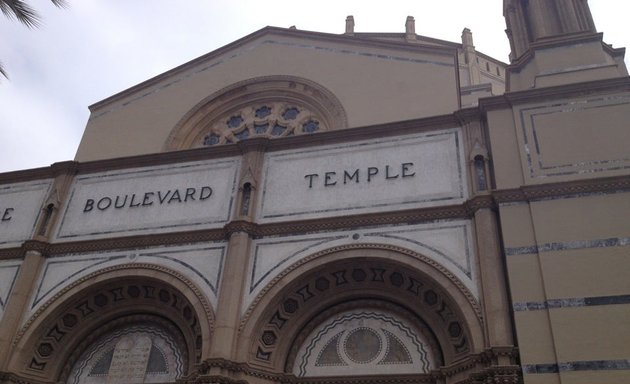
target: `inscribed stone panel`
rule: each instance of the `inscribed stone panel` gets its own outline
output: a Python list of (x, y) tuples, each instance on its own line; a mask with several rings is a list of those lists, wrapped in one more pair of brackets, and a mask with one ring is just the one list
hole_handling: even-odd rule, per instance
[(186, 373), (186, 355), (171, 333), (161, 327), (149, 323), (135, 325), (118, 329), (101, 337), (91, 344), (74, 365), (66, 382), (68, 384), (98, 384), (123, 383), (127, 384), (144, 383), (171, 383), (175, 381)]
[(38, 181), (0, 186), (0, 247), (6, 247), (17, 246), (21, 242), (29, 239), (33, 234), (37, 220), (42, 209), (43, 202), (51, 186), (51, 180)]
[(138, 169), (116, 171), (78, 176), (72, 188), (70, 200), (64, 212), (57, 234), (57, 239), (95, 238), (119, 235), (130, 235), (222, 227), (229, 219), (232, 209), (240, 161), (234, 158), (217, 161), (190, 163)]
[(450, 129), (420, 134), (382, 139), (271, 153), (266, 154), (262, 195), (259, 212), (259, 221), (266, 222), (305, 219), (374, 212), (408, 209), (461, 203), (468, 196), (460, 129)]

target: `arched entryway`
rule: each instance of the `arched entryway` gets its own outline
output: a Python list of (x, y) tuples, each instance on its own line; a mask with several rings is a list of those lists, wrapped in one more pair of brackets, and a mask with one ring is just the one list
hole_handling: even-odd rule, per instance
[(251, 340), (248, 359), (250, 364), (265, 369), (271, 369), (302, 377), (374, 375), (424, 375), (428, 378), (434, 372), (478, 352), (483, 344), (481, 316), (479, 304), (459, 281), (436, 263), (410, 251), (394, 250), (375, 245), (366, 245), (362, 248), (329, 250), (291, 267), (268, 286), (249, 309), (242, 324), (243, 335)]
[(173, 382), (193, 371), (195, 364), (200, 362), (204, 350), (209, 344), (212, 331), (213, 317), (206, 299), (192, 283), (178, 278), (176, 273), (148, 266), (128, 268), (121, 267), (99, 272), (70, 286), (58, 296), (47, 303), (30, 319), (22, 330), (15, 354), (11, 362), (27, 378), (73, 384), (133, 382), (155, 383)]

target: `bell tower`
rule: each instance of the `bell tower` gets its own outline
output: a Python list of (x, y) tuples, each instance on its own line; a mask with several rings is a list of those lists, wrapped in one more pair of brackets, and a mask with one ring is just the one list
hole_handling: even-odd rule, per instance
[(511, 65), (508, 70), (508, 91), (521, 90), (573, 83), (577, 81), (587, 81), (614, 78), (627, 75), (627, 70), (623, 61), (624, 49), (615, 49), (602, 42), (602, 34), (597, 32), (586, 0), (504, 0), (503, 11), (507, 26), (506, 32), (510, 41), (511, 50), (510, 57)]
[(603, 34), (596, 31), (587, 0), (504, 0), (503, 7), (511, 47), (510, 64), (507, 68), (506, 94), (498, 97), (481, 99), (479, 104), (486, 114), (486, 126), (490, 143), (491, 183), (500, 218), (503, 249), (524, 384), (592, 383), (603, 384), (626, 381), (630, 371), (628, 355), (627, 321), (630, 317), (627, 276), (617, 271), (630, 269), (630, 262), (619, 255), (627, 254), (630, 241), (630, 159), (627, 152), (630, 147), (630, 80), (623, 60), (624, 48), (614, 48), (602, 41)]

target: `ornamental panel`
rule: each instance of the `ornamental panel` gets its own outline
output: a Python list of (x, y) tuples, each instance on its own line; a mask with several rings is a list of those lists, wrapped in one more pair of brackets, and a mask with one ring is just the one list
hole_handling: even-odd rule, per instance
[(564, 100), (552, 105), (541, 104), (524, 106), (514, 111), (519, 131), (517, 136), (521, 150), (523, 169), (527, 183), (541, 183), (553, 180), (584, 178), (596, 175), (607, 176), (622, 174), (630, 168), (630, 136), (627, 132), (627, 122), (630, 117), (630, 97), (623, 95), (601, 95), (583, 99), (572, 99)]

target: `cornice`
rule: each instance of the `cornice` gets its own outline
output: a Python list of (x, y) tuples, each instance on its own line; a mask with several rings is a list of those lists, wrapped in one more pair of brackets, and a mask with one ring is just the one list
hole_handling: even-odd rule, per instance
[(540, 200), (581, 196), (590, 194), (630, 192), (630, 175), (622, 176), (532, 185), (508, 189), (493, 190), (472, 197), (461, 204), (388, 212), (384, 212), (305, 220), (262, 224), (244, 220), (233, 220), (221, 228), (214, 229), (165, 233), (68, 242), (50, 243), (37, 240), (28, 240), (18, 247), (0, 249), (0, 260), (21, 258), (30, 249), (50, 256), (62, 254), (93, 252), (115, 249), (129, 249), (161, 246), (165, 244), (183, 244), (205, 242), (226, 241), (234, 233), (245, 233), (254, 238), (282, 235), (289, 235), (350, 229), (361, 227), (370, 227), (397, 224), (416, 224), (438, 220), (461, 219), (472, 218), (477, 210), (488, 209), (496, 210), (501, 203), (530, 202)]
[(9, 172), (0, 174), (0, 185), (40, 179), (53, 178), (61, 174), (75, 175), (123, 169), (170, 164), (184, 162), (200, 161), (232, 156), (238, 156), (251, 151), (276, 151), (309, 147), (330, 144), (423, 132), (459, 126), (466, 122), (481, 119), (488, 111), (510, 108), (517, 104), (535, 103), (553, 99), (575, 97), (599, 93), (609, 93), (630, 92), (630, 76), (610, 79), (512, 92), (479, 100), (479, 107), (461, 109), (451, 114), (394, 122), (336, 130), (307, 135), (270, 139), (262, 138), (245, 140), (240, 143), (168, 152), (164, 152), (84, 162), (70, 161), (56, 163), (48, 167)]
[(602, 40), (603, 36), (603, 33), (582, 32), (571, 34), (564, 34), (562, 35), (543, 38), (529, 44), (529, 48), (518, 57), (517, 59), (513, 60), (507, 68), (508, 71), (518, 73), (522, 67), (535, 57), (536, 51), (539, 50), (563, 47), (595, 41), (601, 42), (605, 46)]
[(471, 107), (469, 108), (464, 108), (454, 112), (454, 115), (458, 120), (461, 126), (472, 121), (478, 121), (482, 119), (483, 115), (481, 109), (477, 107)]
[(49, 244), (45, 252), (50, 255), (97, 251), (112, 249), (119, 249), (142, 248), (162, 245), (165, 244), (181, 244), (205, 242), (221, 241), (226, 239), (226, 232), (222, 229), (216, 229), (212, 230), (204, 230), (157, 234), (123, 237), (112, 238), (97, 240), (90, 240), (74, 242), (55, 243)]
[(479, 99), (479, 108), (481, 112), (510, 108), (518, 104), (537, 103), (555, 99), (575, 97), (583, 96), (592, 94), (630, 92), (630, 77), (618, 77), (615, 78), (563, 85), (509, 92), (502, 95), (484, 98)]
[(42, 179), (53, 178), (54, 174), (52, 171), (51, 167), (39, 167), (41, 168), (36, 168), (24, 170), (13, 171), (2, 173), (0, 173), (0, 184), (6, 184), (23, 182)]
[(626, 176), (621, 176), (564, 182), (552, 183), (538, 185), (524, 186), (518, 188), (498, 190), (491, 192), (496, 204), (515, 202), (527, 202), (545, 199), (550, 199), (564, 197), (578, 196), (586, 194), (601, 193), (613, 193), (623, 191), (630, 191), (630, 175)]
[(411, 224), (437, 220), (464, 218), (470, 217), (470, 212), (468, 208), (464, 203), (459, 205), (443, 206), (392, 212), (352, 215), (337, 217), (289, 222), (275, 223), (256, 225), (256, 231), (250, 234), (256, 237), (261, 237), (286, 234), (305, 233), (324, 231), (349, 229), (360, 227), (378, 226), (394, 224)]
[(236, 144), (242, 154), (246, 154), (246, 153), (255, 151), (258, 152), (265, 152), (268, 147), (271, 140), (269, 137), (253, 137), (246, 140), (238, 141)]
[(286, 137), (275, 139), (269, 141), (268, 151), (274, 151), (340, 143), (359, 140), (363, 140), (400, 135), (430, 131), (459, 126), (459, 122), (455, 114), (449, 114), (396, 122), (391, 122), (367, 126), (349, 128), (345, 129), (328, 131), (310, 135), (306, 135)]
[(24, 256), (24, 252), (23, 248), (19, 247), (12, 247), (14, 248), (10, 248), (0, 249), (0, 260), (4, 260), (19, 259), (23, 257)]
[(0, 173), (0, 184), (5, 184), (23, 182), (43, 179), (54, 178), (60, 175), (67, 174), (75, 174), (78, 170), (79, 163), (74, 161), (64, 161), (55, 163), (47, 167), (44, 167)]
[[(20, 258), (27, 250), (34, 250), (49, 256), (63, 254), (93, 252), (115, 249), (130, 249), (152, 247), (168, 244), (184, 244), (204, 242), (225, 241), (234, 233), (242, 232), (254, 237), (260, 237), (346, 229), (358, 227), (374, 226), (401, 223), (415, 223), (443, 219), (465, 218), (471, 215), (472, 210), (477, 210), (476, 205), (485, 205), (476, 199), (471, 199), (469, 203), (443, 207), (436, 207), (384, 213), (376, 213), (319, 219), (265, 224), (260, 224), (242, 220), (233, 220), (222, 228), (215, 229), (154, 234), (68, 242), (51, 243), (32, 240), (25, 241), (20, 248), (0, 249), (0, 259)], [(481, 200), (489, 200), (486, 196)]]
[(455, 127), (460, 125), (459, 118), (454, 114), (449, 114), (396, 122), (392, 122), (323, 132), (310, 135), (302, 135), (270, 139), (266, 138), (252, 138), (238, 143), (167, 152), (163, 152), (108, 159), (95, 160), (86, 162), (68, 161), (56, 163), (49, 167), (3, 173), (0, 173), (0, 184), (6, 184), (54, 177), (60, 174), (85, 174), (131, 168), (154, 166), (185, 162), (201, 161), (232, 156), (238, 156), (251, 151), (274, 151), (303, 148), (322, 145), (416, 133)]

